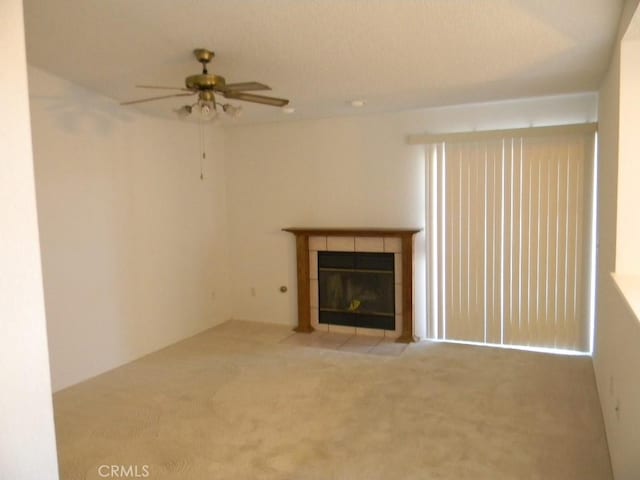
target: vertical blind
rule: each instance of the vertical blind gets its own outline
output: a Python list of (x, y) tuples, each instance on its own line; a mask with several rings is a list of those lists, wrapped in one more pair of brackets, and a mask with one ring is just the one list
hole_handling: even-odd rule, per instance
[(591, 324), (589, 301), (592, 217), (594, 131), (564, 131), (545, 128), (472, 137), (456, 136), (427, 145), (426, 194), (428, 273), (428, 292), (431, 336), (440, 339), (585, 351), (589, 351)]

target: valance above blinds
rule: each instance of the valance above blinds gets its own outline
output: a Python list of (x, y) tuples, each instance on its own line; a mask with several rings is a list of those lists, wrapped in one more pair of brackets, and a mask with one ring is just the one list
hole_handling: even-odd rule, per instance
[(591, 240), (592, 220), (594, 129), (590, 126), (567, 127), (494, 132), (483, 137), (476, 133), (439, 138), (426, 146), (428, 287), (431, 337), (440, 339), (589, 351), (591, 334), (589, 293), (592, 250)]
[(456, 143), (485, 142), (491, 140), (501, 140), (507, 138), (541, 138), (549, 136), (554, 136), (580, 134), (591, 136), (595, 134), (597, 130), (597, 123), (585, 123), (583, 124), (571, 124), (555, 126), (536, 127), (509, 129), (446, 133), (434, 134), (429, 133), (410, 135), (407, 138), (407, 143), (413, 145), (432, 145), (440, 143)]

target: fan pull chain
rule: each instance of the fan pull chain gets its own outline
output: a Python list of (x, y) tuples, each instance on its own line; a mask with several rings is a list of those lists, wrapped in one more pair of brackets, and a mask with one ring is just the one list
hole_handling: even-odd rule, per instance
[(199, 121), (200, 133), (200, 148), (201, 152), (200, 165), (200, 179), (202, 180), (204, 179), (203, 168), (203, 164), (206, 158), (205, 144), (204, 133), (204, 126), (202, 120)]

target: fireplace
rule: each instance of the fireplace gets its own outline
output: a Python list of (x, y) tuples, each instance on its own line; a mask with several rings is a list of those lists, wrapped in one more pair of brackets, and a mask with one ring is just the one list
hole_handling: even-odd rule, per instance
[(337, 252), (331, 251), (320, 251), (317, 258), (318, 270), (318, 308), (319, 312), (318, 323), (323, 324), (347, 326), (374, 329), (395, 330), (395, 302), (394, 253)]
[[(316, 330), (361, 335), (380, 335), (405, 343), (415, 341), (413, 319), (413, 236), (422, 229), (365, 228), (316, 228), (295, 227), (282, 229), (295, 235), (296, 245), (298, 321), (295, 332), (310, 333)], [(388, 288), (389, 281), (393, 282), (392, 288)]]

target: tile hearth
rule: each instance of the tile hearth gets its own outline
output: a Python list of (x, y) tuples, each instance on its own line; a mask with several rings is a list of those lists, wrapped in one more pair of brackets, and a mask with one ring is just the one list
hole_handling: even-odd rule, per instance
[(400, 356), (405, 350), (408, 344), (400, 343), (396, 343), (394, 338), (376, 336), (348, 334), (336, 332), (315, 331), (311, 333), (294, 333), (282, 340), (280, 343), (294, 345), (341, 351), (345, 352), (387, 356)]

